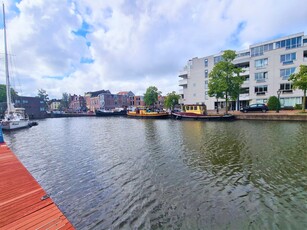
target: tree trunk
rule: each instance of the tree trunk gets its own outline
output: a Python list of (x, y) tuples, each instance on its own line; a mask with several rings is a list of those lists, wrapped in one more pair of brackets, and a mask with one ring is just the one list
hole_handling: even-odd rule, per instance
[(226, 95), (225, 101), (226, 99), (226, 109), (225, 114), (228, 114), (228, 92), (226, 92), (225, 97)]
[(305, 112), (306, 98), (306, 90), (304, 90), (304, 93), (302, 107), (302, 111)]

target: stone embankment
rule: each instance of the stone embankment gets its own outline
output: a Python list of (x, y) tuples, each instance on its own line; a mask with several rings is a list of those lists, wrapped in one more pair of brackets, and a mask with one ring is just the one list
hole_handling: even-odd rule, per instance
[[(231, 114), (235, 115), (236, 119), (239, 120), (267, 120), (286, 121), (307, 121), (307, 112), (303, 113), (299, 110), (282, 110), (278, 113), (275, 111), (269, 111), (265, 113), (259, 112), (253, 112), (243, 113), (239, 111), (230, 111)], [(212, 114), (216, 114), (216, 111), (211, 111), (208, 113)], [(223, 111), (219, 113), (223, 113), (225, 111)]]

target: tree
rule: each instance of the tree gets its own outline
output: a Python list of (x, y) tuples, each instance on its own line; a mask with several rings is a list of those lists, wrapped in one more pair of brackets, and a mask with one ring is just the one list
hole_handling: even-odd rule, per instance
[(280, 102), (276, 96), (271, 96), (269, 99), (267, 104), (268, 104), (269, 111), (270, 110), (274, 110), (278, 111), (280, 108), (281, 107)]
[[(6, 99), (6, 85), (2, 84), (0, 84), (0, 102), (4, 102), (8, 101)], [(18, 93), (12, 88), (11, 87), (11, 92), (12, 98), (16, 98), (14, 97), (18, 96)]]
[(244, 80), (240, 75), (242, 69), (236, 66), (231, 62), (235, 59), (236, 55), (235, 51), (229, 50), (225, 50), (222, 56), (222, 60), (216, 64), (211, 72), (210, 71), (209, 78), (210, 80), (208, 85), (209, 89), (208, 94), (217, 98), (224, 98), (226, 102), (226, 115), (228, 112), (228, 99), (236, 100), (239, 96), (240, 92), (240, 88)]
[(179, 103), (178, 102), (180, 98), (181, 97), (177, 94), (176, 93), (174, 90), (172, 93), (168, 93), (165, 99), (164, 104), (164, 106), (167, 108), (171, 108), (169, 109), (174, 110), (175, 105)]
[(69, 107), (69, 105), (71, 101), (71, 97), (70, 94), (69, 94), (65, 92), (65, 93), (62, 94), (62, 98), (60, 104), (60, 108), (58, 109), (63, 110), (70, 108)]
[(287, 80), (292, 81), (292, 85), (293, 89), (299, 89), (303, 90), (304, 96), (303, 95), (302, 111), (305, 112), (306, 103), (306, 99), (307, 83), (307, 66), (305, 65), (300, 65), (300, 71), (297, 73), (290, 75), (289, 79)]
[(226, 90), (226, 86), (224, 83), (224, 76), (222, 72), (217, 69), (213, 69), (209, 76), (210, 78), (210, 80), (208, 86), (209, 90), (208, 91), (208, 95), (211, 97), (215, 97), (217, 101), (216, 111), (219, 113), (218, 106), (218, 99), (220, 98), (224, 98), (224, 91)]
[(158, 96), (162, 93), (159, 91), (158, 91), (157, 87), (153, 86), (149, 86), (151, 87), (148, 87), (145, 94), (144, 95), (144, 101), (147, 107), (148, 106), (152, 106), (150, 105), (154, 106), (155, 102), (159, 101), (158, 100)]
[(44, 106), (47, 111), (48, 105), (49, 97), (46, 91), (47, 90), (41, 89), (38, 90), (38, 94), (37, 98), (38, 97), (44, 101)]

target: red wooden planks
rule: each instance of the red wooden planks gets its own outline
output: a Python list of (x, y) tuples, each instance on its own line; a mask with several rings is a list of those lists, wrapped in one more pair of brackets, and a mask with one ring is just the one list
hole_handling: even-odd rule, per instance
[(51, 198), (41, 199), (46, 193), (33, 177), (22, 164), (9, 148), (4, 144), (0, 144), (0, 230), (9, 229), (64, 229), (74, 229), (72, 225), (54, 203)]

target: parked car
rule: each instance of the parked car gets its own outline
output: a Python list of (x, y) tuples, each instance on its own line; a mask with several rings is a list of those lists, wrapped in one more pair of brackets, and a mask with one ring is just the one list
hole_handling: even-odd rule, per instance
[(252, 111), (257, 111), (266, 112), (268, 111), (268, 107), (264, 104), (259, 104), (260, 103), (256, 104), (252, 104), (248, 106), (241, 108), (241, 110), (239, 111), (246, 113)]

